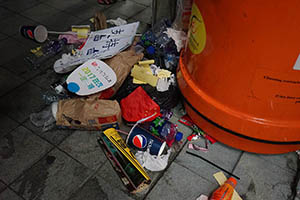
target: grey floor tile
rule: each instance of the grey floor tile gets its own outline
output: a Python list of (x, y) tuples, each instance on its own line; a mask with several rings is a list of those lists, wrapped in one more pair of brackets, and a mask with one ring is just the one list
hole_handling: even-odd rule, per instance
[(6, 200), (22, 200), (22, 198), (16, 194), (16, 193), (9, 189), (7, 189), (1, 193), (0, 194), (0, 199), (3, 200), (1, 199)]
[[(27, 47), (26, 49), (26, 53), (29, 53), (31, 49), (36, 49), (36, 48), (41, 46), (42, 44), (37, 42), (34, 40), (28, 39), (24, 37), (19, 33), (16, 34), (11, 36), (11, 38), (15, 39), (16, 41), (21, 43), (22, 44)], [(24, 57), (26, 55), (25, 53)]]
[(155, 199), (174, 200), (191, 199), (195, 199), (202, 194), (209, 195), (213, 190), (217, 188), (217, 183), (207, 181), (201, 177), (187, 169), (173, 162), (170, 167), (164, 174), (164, 175), (150, 192), (146, 199), (149, 200)]
[(237, 191), (243, 199), (258, 200), (279, 200), (288, 199), (289, 195), (291, 194), (290, 185), (292, 182), (295, 174), (290, 172), (289, 170), (285, 170), (270, 162), (268, 162), (256, 155), (248, 153), (244, 153), (234, 171), (234, 173), (239, 175), (241, 179), (238, 181), (236, 189)]
[(258, 156), (266, 161), (278, 166), (279, 167), (287, 170), (291, 170), (292, 173), (297, 171), (297, 162), (298, 156), (296, 152), (291, 152), (289, 153), (282, 154), (276, 155), (256, 155)]
[(60, 10), (71, 10), (72, 6), (77, 5), (75, 4), (80, 4), (84, 1), (80, 0), (63, 0), (65, 1), (57, 0), (47, 0), (42, 2), (50, 6)]
[(82, 19), (88, 19), (93, 17), (96, 10), (102, 11), (106, 8), (103, 6), (104, 7), (97, 6), (87, 3), (83, 1), (81, 1), (81, 2), (74, 5), (73, 5), (67, 9), (64, 10), (64, 12), (65, 12), (72, 15)]
[(148, 7), (147, 8), (143, 10), (136, 15), (132, 17), (132, 18), (136, 20), (147, 24), (151, 24), (152, 22), (152, 8)]
[(108, 200), (108, 194), (106, 194), (102, 188), (102, 187), (97, 179), (98, 178), (92, 177), (94, 178), (89, 179), (82, 187), (70, 196), (68, 200), (81, 200), (85, 199), (92, 200)]
[(0, 138), (0, 143), (1, 147), (0, 152), (0, 179), (4, 181), (4, 182), (8, 184), (20, 175), (24, 170), (28, 168), (41, 158), (44, 154), (52, 148), (52, 145), (45, 141), (41, 139), (23, 126), (21, 126), (16, 129)]
[(38, 87), (30, 83), (27, 83), (22, 86), (11, 92), (7, 95), (1, 98), (0, 97), (0, 102), (1, 108), (0, 113), (6, 114), (7, 115), (13, 119), (20, 123), (22, 123), (28, 118), (31, 113), (40, 111), (44, 106), (44, 101), (43, 103), (42, 97), (43, 91)]
[(105, 160), (105, 164), (97, 171), (96, 175), (98, 178), (99, 179), (101, 178), (107, 182), (111, 185), (126, 193), (127, 193), (128, 190), (126, 188), (123, 184), (116, 172), (112, 166), (109, 160), (108, 161), (106, 157)]
[(60, 129), (56, 127), (46, 132), (44, 132), (42, 131), (42, 127), (36, 127), (29, 119), (25, 121), (24, 126), (32, 131), (37, 135), (38, 135), (51, 143), (51, 144), (58, 145), (68, 137), (74, 132), (74, 130)]
[(172, 16), (176, 13), (175, 11), (176, 5), (176, 1), (170, 0), (166, 0), (162, 1), (157, 1), (156, 19), (157, 21), (158, 22), (163, 19), (166, 18), (172, 20), (170, 21), (174, 21), (171, 19), (175, 16)]
[(11, 11), (4, 7), (3, 8), (0, 2), (1, 7), (0, 8), (0, 21), (5, 20), (10, 17), (14, 15), (14, 12)]
[[(50, 17), (41, 22), (47, 25), (48, 29), (48, 30), (57, 31), (70, 31), (71, 29), (71, 25), (75, 24), (79, 24), (77, 23), (83, 20), (82, 19), (71, 15), (62, 11), (55, 13)], [(57, 20), (59, 19), (64, 19), (62, 20)]]
[(114, 11), (116, 10), (109, 9), (105, 9), (104, 11), (103, 9), (103, 14), (105, 15), (107, 19), (117, 19), (119, 17), (125, 20), (128, 18), (126, 15), (121, 14), (117, 12)]
[[(42, 22), (47, 22), (47, 20), (52, 18), (53, 15), (61, 11), (57, 9), (49, 6), (45, 4), (40, 4), (22, 12), (20, 13), (23, 15), (37, 22), (44, 23)], [(47, 23), (44, 24), (47, 25)]]
[(4, 64), (3, 65), (4, 68), (12, 72), (18, 76), (26, 80), (30, 79), (37, 75), (43, 71), (45, 66), (42, 66), (42, 68), (36, 69), (35, 70), (32, 66), (25, 62), (24, 57), (25, 59), (25, 56), (29, 55), (29, 50), (24, 53), (20, 55), (15, 57)]
[(16, 34), (20, 34), (20, 30), (21, 26), (26, 25), (37, 25), (37, 23), (32, 20), (18, 14), (13, 14), (5, 19), (0, 21), (0, 26), (6, 28), (1, 29), (0, 32), (1, 32), (7, 35), (11, 36)]
[[(150, 26), (151, 27), (150, 25), (143, 22), (140, 22), (139, 26), (137, 30), (137, 34), (138, 33), (142, 34), (148, 30), (149, 30)], [(126, 21), (129, 23), (137, 22), (138, 20), (131, 18)]]
[(1, 192), (3, 192), (6, 188), (7, 186), (3, 183), (2, 183), (0, 179), (0, 195), (1, 197)]
[(152, 0), (130, 0), (138, 4), (141, 4), (146, 6), (150, 6), (151, 8), (152, 4)]
[(21, 43), (11, 38), (7, 38), (7, 39), (0, 41), (0, 48), (2, 49), (1, 54), (0, 65), (2, 65), (13, 59), (14, 59), (19, 55), (25, 52), (27, 47), (26, 47)]
[[(107, 9), (111, 7), (111, 6), (115, 4), (107, 5), (105, 5), (99, 4), (97, 0), (82, 0), (85, 2), (96, 7), (96, 8), (103, 9)], [(122, 1), (124, 0), (115, 0), (118, 2)]]
[[(119, 199), (130, 200), (134, 199), (126, 192), (122, 191), (119, 185), (116, 185), (116, 182), (110, 182), (105, 179), (101, 176), (100, 177), (98, 172), (96, 176), (95, 176), (99, 184), (106, 195), (108, 200), (117, 200)], [(119, 181), (121, 182), (120, 178)], [(116, 178), (118, 178), (117, 176)]]
[(59, 146), (61, 149), (68, 153), (79, 161), (83, 164), (89, 168), (94, 170), (101, 165), (107, 160), (102, 150), (97, 141), (97, 137), (98, 131), (78, 131), (80, 130), (76, 131), (61, 144)]
[[(221, 170), (211, 165), (205, 161), (199, 158), (192, 155), (186, 153), (186, 151), (189, 151), (203, 157), (208, 160), (225, 169), (230, 172), (232, 171), (238, 160), (241, 154), (241, 151), (233, 149), (224, 145), (219, 143), (214, 144), (209, 146), (209, 152), (205, 153), (205, 152), (198, 151), (187, 149), (187, 144), (176, 159), (175, 162), (189, 169), (200, 176), (212, 182), (215, 181), (213, 174)], [(200, 141), (196, 143), (194, 143), (204, 147), (204, 142)], [(224, 173), (227, 177), (229, 175)], [(235, 174), (238, 176), (240, 174)]]
[(46, 156), (18, 178), (11, 186), (18, 194), (28, 200), (35, 199), (60, 200), (64, 200), (66, 199), (79, 188), (82, 183), (90, 176), (90, 170), (84, 166), (74, 160), (58, 149), (55, 149)]
[(38, 76), (31, 80), (31, 82), (40, 87), (47, 90), (51, 89), (50, 86), (52, 84), (63, 79), (65, 77), (67, 77), (67, 75), (57, 74), (54, 70), (52, 66), (49, 67), (49, 68), (44, 71), (40, 73), (39, 74)]
[(21, 85), (25, 80), (17, 76), (13, 73), (5, 69), (0, 67), (0, 96), (2, 96), (6, 93), (15, 88)]
[(119, 1), (111, 6), (108, 10), (118, 13), (127, 17), (128, 18), (135, 16), (136, 14), (140, 12), (147, 7), (144, 6), (139, 4), (137, 4), (131, 1)]
[(38, 0), (25, 0), (27, 1), (19, 0), (15, 0), (13, 1), (4, 1), (0, 4), (3, 6), (13, 11), (14, 11), (18, 12), (23, 11), (36, 5), (40, 3), (39, 2)]
[(2, 33), (0, 33), (0, 41), (4, 40), (8, 38), (8, 35), (6, 35)]
[(20, 124), (10, 118), (2, 114), (0, 114), (0, 122), (1, 120), (0, 129), (0, 137), (8, 133), (14, 129)]

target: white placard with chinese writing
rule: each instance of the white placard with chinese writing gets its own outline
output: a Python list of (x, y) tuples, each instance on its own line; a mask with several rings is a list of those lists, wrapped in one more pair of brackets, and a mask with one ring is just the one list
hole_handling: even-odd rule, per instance
[(80, 66), (70, 74), (66, 81), (68, 86), (68, 90), (81, 96), (93, 94), (104, 90), (108, 88), (113, 86), (116, 82), (117, 78), (115, 72), (105, 63), (97, 59), (91, 59)]
[(96, 31), (91, 33), (88, 38), (85, 44), (79, 52), (79, 56), (75, 56), (70, 59), (66, 61), (62, 59), (57, 60), (54, 64), (54, 68), (55, 72), (60, 73), (65, 73), (73, 70), (77, 66), (75, 65), (81, 64), (87, 61), (87, 60), (95, 58), (100, 59), (104, 59), (112, 57), (118, 53), (122, 51), (131, 45), (134, 39), (137, 29), (139, 25), (139, 21), (134, 23), (114, 27), (107, 29)]

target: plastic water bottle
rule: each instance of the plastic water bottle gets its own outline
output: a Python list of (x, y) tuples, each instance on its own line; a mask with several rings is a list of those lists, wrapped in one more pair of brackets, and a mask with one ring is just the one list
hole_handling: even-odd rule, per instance
[(159, 117), (152, 122), (151, 129), (152, 132), (157, 133), (164, 139), (169, 147), (171, 147), (175, 140), (176, 141), (180, 141), (182, 138), (184, 133), (178, 132), (176, 125), (170, 122)]
[(47, 60), (53, 57), (62, 51), (64, 46), (66, 45), (67, 41), (64, 37), (63, 39), (59, 40), (53, 40), (49, 41), (41, 46), (34, 50), (32, 50), (30, 54), (24, 58), (26, 62), (35, 68), (37, 68)]
[(234, 189), (237, 183), (236, 179), (233, 178), (233, 177), (229, 177), (224, 184), (220, 186), (217, 190), (215, 190), (209, 199), (210, 200), (231, 200), (233, 195)]
[(42, 131), (45, 132), (50, 130), (56, 126), (55, 124), (56, 120), (56, 115), (58, 104), (57, 102), (54, 102), (44, 110), (38, 113), (34, 113), (30, 114), (30, 120), (34, 125), (38, 127), (42, 127)]

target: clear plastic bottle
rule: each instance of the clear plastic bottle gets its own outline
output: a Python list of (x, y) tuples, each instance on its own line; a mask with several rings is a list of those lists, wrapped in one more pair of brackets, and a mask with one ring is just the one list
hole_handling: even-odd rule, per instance
[(38, 113), (34, 113), (30, 114), (30, 120), (34, 125), (38, 127), (42, 127), (42, 131), (45, 132), (50, 130), (55, 127), (56, 117), (57, 110), (58, 104), (57, 102), (54, 102), (44, 110)]
[(63, 39), (59, 40), (52, 40), (47, 42), (40, 47), (37, 48), (33, 50), (32, 49), (30, 54), (24, 58), (26, 62), (34, 68), (38, 68), (44, 62), (62, 51), (64, 46), (66, 45), (67, 41), (64, 37)]
[(233, 195), (234, 189), (237, 183), (236, 179), (233, 178), (233, 177), (229, 177), (224, 184), (220, 186), (217, 190), (215, 190), (209, 199), (210, 200), (231, 200)]
[(158, 133), (162, 138), (164, 138), (168, 146), (171, 147), (175, 140), (176, 141), (180, 141), (182, 138), (184, 133), (178, 132), (176, 125), (172, 123), (169, 121), (162, 119), (159, 117), (153, 121), (153, 122), (151, 126), (151, 131), (154, 132)]

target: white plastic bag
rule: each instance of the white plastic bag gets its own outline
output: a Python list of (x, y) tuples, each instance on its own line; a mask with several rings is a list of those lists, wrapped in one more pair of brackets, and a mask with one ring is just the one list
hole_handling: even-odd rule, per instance
[(167, 154), (159, 155), (161, 156), (152, 155), (150, 154), (149, 149), (146, 151), (139, 151), (135, 154), (136, 158), (142, 166), (151, 171), (160, 171), (164, 170), (167, 166), (168, 164), (168, 160), (171, 153), (171, 149), (168, 150)]

